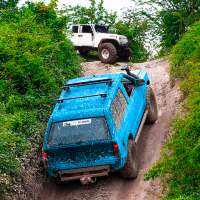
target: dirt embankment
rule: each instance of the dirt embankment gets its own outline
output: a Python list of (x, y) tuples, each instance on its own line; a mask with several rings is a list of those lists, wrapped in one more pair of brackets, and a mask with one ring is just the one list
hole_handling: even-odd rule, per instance
[[(130, 200), (155, 200), (160, 198), (161, 190), (158, 181), (144, 181), (144, 174), (160, 156), (160, 152), (168, 134), (170, 126), (170, 122), (174, 115), (177, 109), (179, 98), (179, 90), (175, 85), (172, 89), (170, 86), (169, 71), (169, 63), (165, 60), (157, 60), (146, 63), (136, 64), (130, 68), (133, 69), (143, 69), (147, 71), (151, 78), (151, 84), (155, 92), (157, 99), (159, 111), (159, 119), (154, 125), (150, 126), (145, 125), (142, 132), (138, 145), (140, 162), (140, 172), (138, 178), (135, 180), (128, 181), (123, 179), (116, 173), (112, 174), (109, 176), (98, 180), (96, 184), (87, 186), (83, 186), (78, 182), (72, 182), (61, 185), (57, 185), (51, 182), (45, 184), (41, 197), (42, 200), (119, 200), (123, 199)], [(89, 62), (83, 64), (85, 75), (89, 75), (105, 73), (113, 73), (120, 72), (121, 64), (117, 66), (106, 66), (98, 62)]]

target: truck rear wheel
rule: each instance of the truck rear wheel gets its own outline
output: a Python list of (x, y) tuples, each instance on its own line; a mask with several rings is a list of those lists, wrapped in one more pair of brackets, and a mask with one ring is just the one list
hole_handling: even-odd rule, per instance
[(98, 51), (98, 55), (100, 60), (104, 63), (108, 64), (112, 64), (116, 62), (118, 58), (117, 51), (116, 47), (111, 43), (104, 43), (100, 45)]
[(147, 113), (146, 123), (151, 124), (155, 123), (158, 118), (158, 112), (156, 98), (154, 93), (151, 87), (149, 87), (147, 93), (146, 102), (147, 100), (147, 107), (148, 115)]
[(126, 163), (124, 167), (121, 172), (121, 175), (123, 178), (132, 179), (136, 178), (138, 175), (138, 160), (137, 155), (136, 144), (133, 140), (129, 140), (128, 143), (128, 154)]

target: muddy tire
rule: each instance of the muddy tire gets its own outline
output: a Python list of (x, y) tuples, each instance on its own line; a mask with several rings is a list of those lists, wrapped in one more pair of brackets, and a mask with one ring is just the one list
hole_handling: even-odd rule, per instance
[(154, 93), (151, 87), (149, 87), (147, 93), (146, 100), (147, 98), (147, 109), (148, 113), (147, 115), (146, 122), (147, 124), (151, 124), (155, 123), (158, 118), (158, 112), (156, 98)]
[(138, 160), (137, 153), (136, 144), (133, 140), (129, 140), (128, 143), (128, 154), (126, 163), (124, 167), (120, 173), (123, 178), (132, 179), (136, 178), (138, 175)]
[(78, 50), (80, 55), (83, 57), (87, 57), (90, 51), (91, 50), (85, 49), (80, 49)]
[(104, 43), (100, 45), (98, 49), (98, 54), (99, 58), (101, 61), (102, 62), (108, 64), (112, 64), (116, 62), (118, 58), (117, 51), (116, 47), (111, 43)]

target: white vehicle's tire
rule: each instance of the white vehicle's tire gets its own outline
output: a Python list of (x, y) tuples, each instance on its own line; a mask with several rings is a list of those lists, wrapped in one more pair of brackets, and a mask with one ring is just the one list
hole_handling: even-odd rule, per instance
[(102, 62), (108, 64), (112, 64), (116, 62), (118, 58), (117, 51), (116, 47), (111, 43), (104, 43), (100, 45), (98, 49), (98, 54), (99, 58), (101, 61)]
[(123, 49), (119, 54), (120, 59), (122, 59), (124, 61), (128, 61), (130, 56), (131, 56), (132, 52), (133, 51), (129, 48), (125, 48), (127, 49)]

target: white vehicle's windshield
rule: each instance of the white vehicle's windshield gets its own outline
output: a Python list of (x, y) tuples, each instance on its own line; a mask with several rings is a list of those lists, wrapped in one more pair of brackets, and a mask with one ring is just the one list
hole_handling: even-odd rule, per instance
[(71, 144), (77, 144), (90, 141), (103, 140), (109, 139), (110, 138), (106, 122), (104, 118), (92, 118), (88, 119), (84, 119), (68, 121), (60, 122), (52, 124), (52, 125), (49, 136), (48, 142), (49, 146), (55, 146)]
[(108, 28), (104, 26), (99, 25), (95, 25), (95, 29), (97, 33), (108, 33)]

